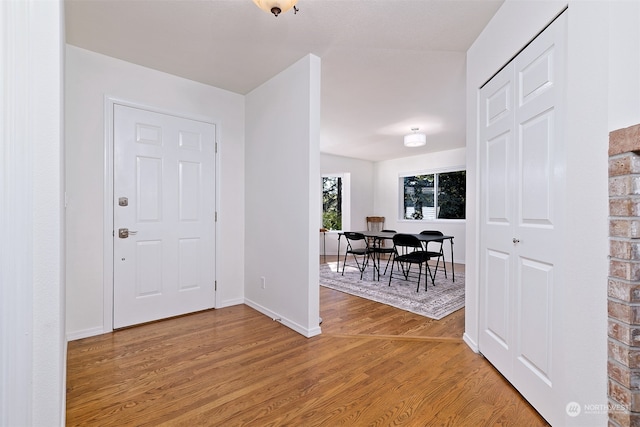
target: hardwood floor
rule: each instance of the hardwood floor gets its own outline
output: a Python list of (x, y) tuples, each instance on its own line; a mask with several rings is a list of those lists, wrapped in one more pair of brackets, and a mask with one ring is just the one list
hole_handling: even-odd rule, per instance
[(320, 287), (322, 335), (308, 339), (243, 305), (197, 313), (68, 343), (67, 426), (99, 426), (193, 426), (200, 425), (223, 426), (388, 426), (543, 426), (548, 425), (483, 357), (472, 352), (461, 340), (464, 327), (464, 309), (437, 321), (329, 289)]

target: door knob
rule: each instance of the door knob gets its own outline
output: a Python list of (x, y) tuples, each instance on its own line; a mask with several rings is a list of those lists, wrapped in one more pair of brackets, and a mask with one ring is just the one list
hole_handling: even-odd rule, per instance
[(118, 236), (123, 239), (129, 237), (129, 235), (133, 235), (137, 234), (137, 231), (130, 231), (129, 229), (125, 228), (120, 228), (118, 231)]
[(520, 240), (515, 238), (515, 236), (512, 241), (514, 245), (515, 244), (516, 244), (520, 242)]

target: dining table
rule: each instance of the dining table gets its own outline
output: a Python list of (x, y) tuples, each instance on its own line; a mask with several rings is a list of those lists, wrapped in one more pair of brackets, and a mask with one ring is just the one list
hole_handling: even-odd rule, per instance
[[(416, 233), (418, 234), (410, 233), (403, 233), (384, 231), (370, 231), (355, 231), (355, 233), (363, 234), (365, 237), (373, 239), (374, 245), (386, 240), (393, 240), (393, 237), (397, 234), (409, 234), (419, 239), (425, 246), (426, 251), (426, 245), (430, 242), (438, 242), (446, 240), (450, 241), (451, 263), (452, 281), (455, 282), (454, 257), (453, 240), (455, 236), (447, 235), (431, 235)], [(338, 232), (338, 258), (340, 255), (340, 241), (343, 234), (344, 236), (345, 231)], [(338, 262), (338, 271), (339, 269), (339, 260)], [(443, 258), (443, 263), (445, 262)]]

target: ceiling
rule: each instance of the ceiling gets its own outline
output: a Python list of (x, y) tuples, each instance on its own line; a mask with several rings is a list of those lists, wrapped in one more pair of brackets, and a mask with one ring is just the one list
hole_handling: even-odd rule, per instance
[[(66, 39), (69, 44), (182, 77), (241, 94), (248, 93), (309, 53), (322, 58), (320, 149), (324, 153), (376, 161), (456, 148), (465, 147), (465, 52), (505, 0), (298, 0), (298, 13), (291, 10), (276, 17), (259, 9), (251, 0), (65, 0)], [(427, 146), (419, 148), (403, 147), (403, 137), (414, 127), (427, 134)]]

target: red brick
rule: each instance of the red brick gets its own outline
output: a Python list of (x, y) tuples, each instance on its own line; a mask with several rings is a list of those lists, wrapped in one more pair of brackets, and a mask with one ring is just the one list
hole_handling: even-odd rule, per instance
[(635, 347), (631, 347), (615, 340), (609, 339), (608, 344), (608, 356), (622, 365), (632, 369), (640, 369), (640, 349)]
[(630, 304), (616, 301), (609, 299), (608, 302), (608, 309), (609, 317), (616, 319), (620, 321), (629, 325), (636, 326), (636, 325), (640, 326), (640, 305), (634, 304)]
[(630, 369), (612, 360), (609, 360), (607, 366), (608, 364), (608, 373), (610, 378), (624, 386), (632, 390), (640, 390), (640, 370), (636, 369)]
[(608, 283), (608, 296), (625, 302), (634, 303), (640, 303), (640, 282), (632, 282), (613, 278), (609, 278)]
[(630, 325), (624, 322), (621, 322), (616, 319), (610, 317), (608, 324), (608, 333), (609, 337), (621, 342), (630, 346), (640, 346), (640, 325)]
[[(618, 410), (614, 411), (609, 411), (609, 420), (608, 427), (640, 427), (640, 414), (636, 413), (632, 413), (627, 410)], [(615, 401), (610, 402), (610, 406), (616, 406), (617, 404)]]
[(640, 198), (631, 196), (626, 196), (628, 197), (612, 198), (609, 199), (609, 213), (611, 216), (628, 217), (640, 217)]
[(609, 395), (611, 398), (625, 407), (631, 412), (640, 412), (640, 391), (636, 390), (631, 390), (614, 381), (610, 379), (609, 382)]
[(623, 385), (628, 388), (630, 388), (631, 378), (631, 370), (615, 361), (610, 359), (607, 364), (608, 376), (611, 379)]
[(631, 316), (631, 310), (630, 305), (622, 303), (609, 300), (607, 305), (609, 318), (615, 319), (623, 323), (630, 323), (629, 320)]
[(628, 152), (635, 152), (640, 151), (640, 125), (635, 125), (630, 127), (613, 131), (609, 135), (609, 156), (612, 156)]
[(626, 196), (631, 194), (630, 188), (632, 188), (629, 175), (610, 177), (608, 183), (608, 189), (610, 197), (617, 197)]
[(611, 258), (609, 264), (609, 274), (611, 277), (633, 281), (640, 281), (640, 261), (619, 260), (617, 259)]
[(640, 173), (640, 156), (636, 153), (630, 152), (625, 153), (621, 154), (609, 158), (609, 175), (610, 177), (623, 175), (636, 174)]
[(608, 335), (609, 337), (628, 345), (633, 345), (630, 329), (630, 326), (624, 323), (610, 317), (608, 324)]
[(640, 237), (640, 221), (638, 218), (624, 219), (618, 219), (612, 219), (609, 221), (610, 225), (609, 228), (610, 236), (615, 237), (638, 238)]
[(610, 257), (617, 258), (627, 260), (640, 260), (640, 242), (635, 240), (623, 239), (610, 239)]

